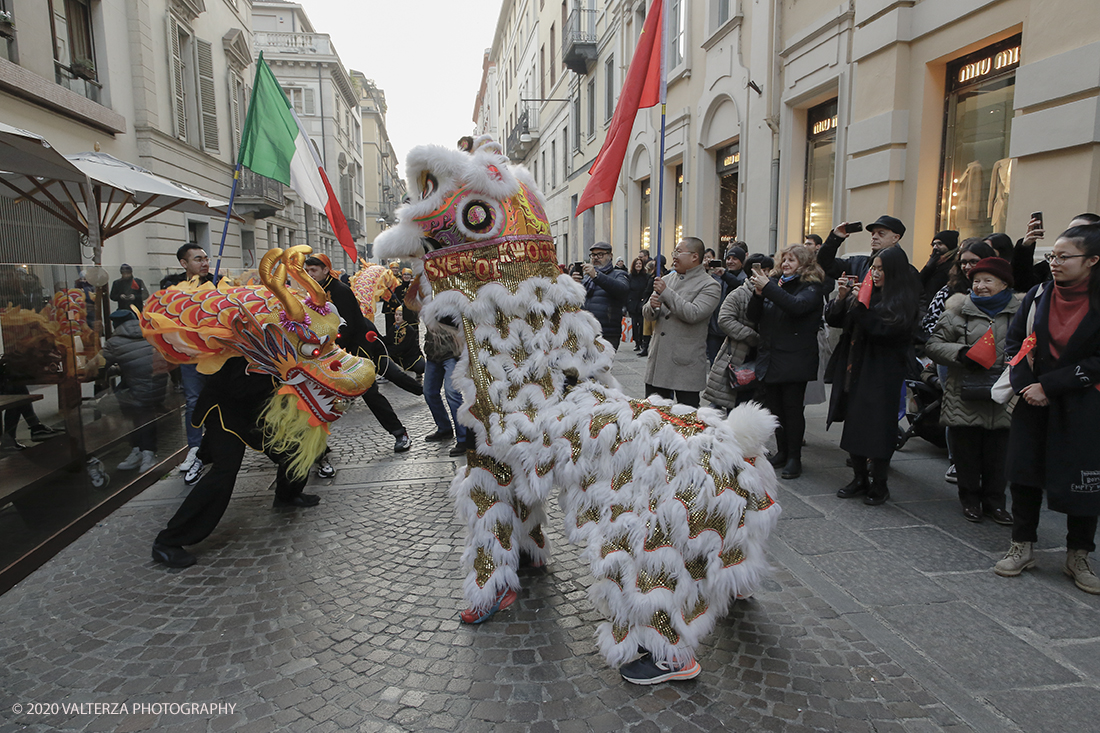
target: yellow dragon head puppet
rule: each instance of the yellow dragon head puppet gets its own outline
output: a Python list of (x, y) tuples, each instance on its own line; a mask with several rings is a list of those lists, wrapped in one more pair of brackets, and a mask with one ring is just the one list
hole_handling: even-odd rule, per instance
[(335, 345), (340, 319), (322, 287), (303, 270), (304, 259), (313, 251), (307, 246), (296, 246), (286, 250), (275, 248), (265, 254), (258, 269), (262, 285), (239, 285), (185, 282), (152, 295), (140, 316), (145, 336), (171, 364), (195, 364), (201, 373), (214, 374), (230, 357), (242, 355), (249, 361), (248, 371), (273, 376), (283, 384), (263, 413), (265, 438), (272, 447), (294, 451), (297, 457), (291, 466), (292, 473), (305, 472), (325, 447), (329, 424), (338, 419), (354, 398), (368, 390), (376, 377), (372, 361), (352, 355)]

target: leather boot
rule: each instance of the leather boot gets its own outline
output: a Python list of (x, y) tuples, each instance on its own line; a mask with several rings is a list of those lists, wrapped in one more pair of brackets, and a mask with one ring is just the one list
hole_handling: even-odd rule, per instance
[(880, 505), (886, 502), (889, 497), (889, 492), (887, 484), (887, 476), (889, 465), (889, 459), (871, 459), (871, 483), (870, 488), (867, 494), (864, 498), (864, 504), (869, 505)]
[(781, 474), (781, 478), (786, 479), (794, 479), (800, 477), (802, 470), (801, 462), (799, 456), (794, 456), (789, 459), (783, 467)]
[(859, 456), (849, 456), (854, 473), (854, 477), (852, 481), (844, 487), (837, 491), (837, 497), (842, 499), (853, 498), (859, 495), (865, 494), (869, 489), (869, 483), (867, 458)]

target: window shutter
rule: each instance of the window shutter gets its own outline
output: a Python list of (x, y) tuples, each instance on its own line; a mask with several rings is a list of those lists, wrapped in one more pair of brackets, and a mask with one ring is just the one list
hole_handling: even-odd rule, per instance
[(232, 150), (235, 164), (238, 151), (239, 153), (241, 139), (242, 117), (241, 105), (243, 96), (243, 83), (239, 76), (234, 72), (230, 72), (229, 79), (230, 109), (232, 128)]
[(202, 144), (203, 150), (217, 152), (219, 148), (219, 142), (213, 70), (212, 45), (208, 42), (196, 39), (199, 99), (201, 116)]
[(304, 114), (310, 116), (315, 115), (315, 99), (314, 90), (311, 88), (306, 88), (303, 90), (304, 108)]
[(187, 138), (186, 109), (186, 104), (182, 62), (180, 44), (180, 32), (179, 23), (169, 14), (168, 19), (168, 45), (171, 54), (170, 63), (170, 77), (172, 96), (174, 106), (173, 113), (173, 132), (176, 138), (186, 142)]

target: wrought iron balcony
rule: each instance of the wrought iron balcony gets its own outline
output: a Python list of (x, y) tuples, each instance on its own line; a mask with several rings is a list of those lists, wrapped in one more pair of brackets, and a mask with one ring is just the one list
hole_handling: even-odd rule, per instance
[(563, 44), (562, 55), (565, 66), (579, 75), (586, 75), (598, 58), (596, 26), (596, 11), (592, 9), (578, 9), (573, 10), (568, 17), (562, 38)]
[(536, 146), (539, 140), (538, 109), (536, 105), (530, 103), (525, 110), (519, 114), (519, 118), (509, 133), (507, 140), (507, 153), (510, 159), (516, 161), (523, 161), (526, 157)]
[(247, 169), (241, 168), (241, 178), (234, 203), (234, 210), (241, 214), (250, 214), (256, 219), (261, 219), (274, 215), (285, 207), (284, 185), (277, 181), (257, 174)]

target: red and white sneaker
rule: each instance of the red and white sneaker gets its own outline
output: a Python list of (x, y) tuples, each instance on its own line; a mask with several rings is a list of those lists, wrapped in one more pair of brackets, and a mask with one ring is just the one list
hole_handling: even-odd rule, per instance
[(460, 613), (460, 619), (463, 623), (472, 624), (479, 624), (488, 620), (497, 612), (505, 609), (511, 606), (517, 598), (517, 594), (515, 590), (509, 588), (502, 591), (497, 597), (493, 606), (484, 612), (479, 612), (473, 609), (466, 609)]

